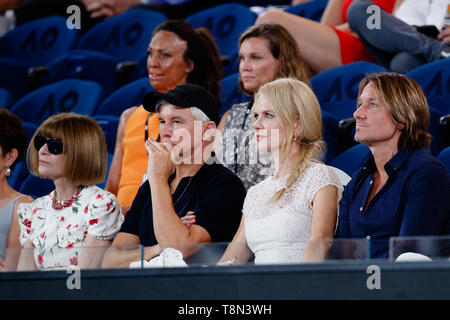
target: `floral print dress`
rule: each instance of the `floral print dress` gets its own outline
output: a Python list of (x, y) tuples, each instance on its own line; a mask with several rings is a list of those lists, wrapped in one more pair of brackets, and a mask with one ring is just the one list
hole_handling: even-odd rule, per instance
[(117, 200), (114, 195), (96, 186), (92, 185), (82, 189), (80, 193), (71, 206), (58, 210), (53, 209), (52, 200), (55, 190), (46, 196), (37, 199), (31, 203), (26, 203), (18, 205), (18, 213), (20, 225), (20, 240), (22, 247), (28, 240), (34, 244), (34, 258), (36, 266), (40, 270), (64, 269), (70, 266), (77, 266), (83, 242), (88, 234), (102, 240), (112, 240), (119, 230), (124, 218)]

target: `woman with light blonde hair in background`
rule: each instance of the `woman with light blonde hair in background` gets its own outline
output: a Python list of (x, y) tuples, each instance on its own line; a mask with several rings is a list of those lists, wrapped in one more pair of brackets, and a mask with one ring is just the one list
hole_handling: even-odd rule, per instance
[[(338, 204), (342, 190), (342, 185), (334, 170), (318, 161), (323, 150), (324, 144), (321, 131), (322, 127), (320, 108), (318, 101), (311, 89), (304, 83), (296, 79), (282, 78), (263, 85), (255, 96), (255, 100), (252, 110), (252, 117), (258, 151), (269, 152), (273, 159), (276, 173), (249, 189), (244, 203), (242, 220), (239, 229), (218, 264), (244, 263), (249, 260), (252, 254), (255, 253), (255, 264), (294, 263), (320, 261), (324, 259), (327, 248), (319, 245), (322, 241), (333, 237), (336, 223)], [(193, 216), (183, 218), (187, 223)]]

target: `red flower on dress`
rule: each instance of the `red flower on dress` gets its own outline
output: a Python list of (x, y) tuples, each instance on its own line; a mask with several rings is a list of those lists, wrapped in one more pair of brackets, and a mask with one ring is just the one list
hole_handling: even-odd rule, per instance
[(65, 228), (68, 229), (71, 227), (71, 224), (70, 224)]
[(84, 209), (84, 213), (87, 213), (88, 209), (88, 205), (86, 205), (86, 207)]
[(89, 224), (92, 225), (97, 224), (98, 223), (98, 219), (91, 219), (90, 221), (89, 219)]
[(109, 211), (112, 204), (112, 202), (108, 203), (107, 203), (106, 207), (107, 205), (107, 211)]
[(103, 194), (98, 194), (96, 197), (96, 199), (103, 199)]
[(76, 265), (74, 266), (78, 265), (78, 257), (75, 256), (70, 259), (69, 260), (70, 265)]
[(43, 263), (43, 256), (40, 254), (38, 254), (37, 258), (38, 260), (38, 262), (41, 266)]
[(66, 219), (62, 216), (60, 219), (61, 222), (64, 222), (65, 220)]
[(36, 212), (38, 211), (38, 208), (34, 208), (32, 212), (33, 215), (37, 213)]
[(75, 243), (68, 243), (68, 245), (64, 248), (69, 249), (73, 248), (74, 244)]
[(25, 219), (23, 223), (24, 223), (24, 225), (28, 228), (30, 228), (32, 223), (30, 220), (26, 219)]
[(26, 229), (27, 234), (30, 234), (30, 229)]
[(40, 238), (44, 238), (45, 236), (45, 230), (40, 236)]

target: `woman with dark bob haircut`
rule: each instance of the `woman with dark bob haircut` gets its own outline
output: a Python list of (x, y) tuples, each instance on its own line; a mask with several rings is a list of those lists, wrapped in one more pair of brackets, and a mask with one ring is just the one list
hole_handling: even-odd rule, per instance
[(389, 251), (389, 238), (394, 237), (450, 235), (450, 177), (445, 165), (432, 156), (428, 150), (432, 138), (428, 132), (430, 113), (426, 98), (420, 86), (412, 79), (407, 76), (394, 73), (376, 73), (367, 75), (360, 83), (356, 110), (354, 114), (356, 125), (355, 140), (369, 147), (371, 154), (354, 175), (344, 191), (339, 210), (339, 219), (336, 238), (369, 238), (372, 258), (387, 258)]
[(25, 130), (19, 118), (15, 115), (6, 109), (2, 108), (0, 110), (0, 269), (15, 270), (20, 252), (19, 234), (20, 230), (18, 222), (17, 208), (20, 203), (33, 202), (32, 198), (20, 193), (12, 188), (9, 184), (7, 180), (16, 165), (21, 159), (26, 149), (27, 139)]
[(38, 177), (52, 179), (55, 186), (55, 190), (29, 204), (19, 206), (18, 213), (21, 228), (20, 241), (26, 250), (22, 250), (18, 265), (18, 270), (48, 270), (66, 268), (70, 266), (78, 266), (82, 268), (94, 268), (99, 266), (103, 249), (96, 250), (92, 248), (106, 248), (119, 230), (124, 219), (115, 196), (93, 184), (104, 182), (107, 166), (106, 143), (104, 133), (95, 121), (86, 116), (70, 113), (62, 113), (48, 118), (36, 131), (28, 148), (28, 156), (27, 160), (30, 172)]

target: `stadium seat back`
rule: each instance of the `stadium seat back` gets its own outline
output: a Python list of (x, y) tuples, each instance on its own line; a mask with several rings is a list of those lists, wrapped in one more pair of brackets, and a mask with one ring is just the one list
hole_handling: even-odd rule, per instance
[(146, 92), (150, 91), (154, 91), (149, 82), (149, 78), (145, 77), (134, 81), (120, 88), (107, 97), (101, 104), (98, 108), (96, 112), (97, 115), (108, 115), (115, 116), (119, 117), (123, 111), (130, 107), (134, 106), (138, 106), (142, 104), (142, 99)]
[(443, 113), (439, 110), (435, 108), (434, 109), (434, 105), (429, 107), (430, 111), (430, 117), (429, 132), (432, 136), (432, 142), (431, 140), (430, 150), (431, 154), (437, 157), (444, 147), (444, 140), (442, 136), (441, 137), (440, 126), (440, 119), (443, 115)]
[(224, 76), (228, 75), (237, 71), (238, 61), (238, 41), (240, 36), (249, 26), (253, 25), (257, 17), (257, 15), (246, 6), (238, 3), (227, 3), (202, 10), (186, 18), (185, 21), (191, 23), (195, 28), (204, 27), (210, 30), (218, 46), (222, 56), (227, 56), (230, 62), (229, 66), (224, 68)]
[(10, 105), (12, 100), (12, 97), (8, 90), (1, 88), (0, 89), (0, 108), (9, 108)]
[(328, 112), (322, 111), (322, 131), (323, 139), (326, 144), (325, 156), (322, 160), (326, 163), (328, 163), (338, 155), (342, 149), (340, 145), (338, 122), (338, 119)]
[(156, 26), (167, 19), (165, 15), (159, 12), (145, 9), (133, 8), (119, 15), (114, 16), (103, 21), (96, 25), (83, 35), (80, 40), (77, 47), (79, 49), (98, 51), (112, 56), (121, 61), (137, 61), (146, 50), (149, 44), (153, 30)]
[(311, 0), (313, 1), (308, 1), (294, 6), (290, 6), (284, 10), (284, 11), (312, 20), (316, 21), (320, 21), (323, 13), (328, 2), (328, 0)]
[(52, 180), (40, 178), (30, 174), (21, 184), (20, 189), (19, 187), (19, 192), (29, 195), (35, 199), (49, 194), (55, 188)]
[(438, 159), (443, 162), (445, 166), (446, 166), (449, 173), (450, 173), (450, 147), (446, 147), (448, 148), (443, 149), (438, 156)]
[(311, 78), (311, 84), (314, 92), (319, 100), (322, 110), (326, 111), (332, 114), (339, 120), (352, 117), (356, 107), (356, 102), (359, 83), (366, 73), (370, 73), (388, 71), (386, 68), (369, 62), (360, 61), (329, 69), (316, 75)]
[(0, 56), (12, 58), (19, 60), (29, 67), (36, 66), (47, 66), (56, 58), (65, 53), (73, 49), (79, 38), (79, 31), (76, 29), (69, 29), (66, 24), (66, 18), (59, 16), (51, 16), (32, 21), (16, 27), (0, 38)]
[(102, 129), (105, 135), (106, 140), (107, 144), (107, 151), (112, 154), (114, 153), (116, 138), (118, 125), (119, 123), (119, 117), (115, 116), (105, 115), (97, 115), (92, 117), (98, 124)]
[(444, 59), (442, 60), (426, 64), (411, 70), (407, 75), (411, 77), (419, 83), (427, 97), (428, 103), (445, 114), (450, 114), (450, 59)]
[(359, 144), (352, 147), (343, 152), (330, 162), (330, 165), (339, 169), (351, 176), (360, 168), (363, 161), (369, 156), (370, 152), (369, 148), (363, 144)]
[(116, 68), (118, 61), (113, 57), (97, 52), (80, 50), (76, 50), (55, 60), (51, 65), (49, 69), (50, 78), (52, 82), (56, 82), (66, 79), (77, 79), (93, 81), (99, 84), (102, 88), (106, 96), (116, 90), (119, 86), (116, 75)]
[(102, 88), (96, 82), (74, 79), (68, 79), (42, 87), (30, 93), (18, 101), (10, 110), (22, 119), (20, 120), (39, 124), (52, 115), (62, 112), (68, 112), (72, 111), (78, 113), (88, 115), (92, 115), (95, 109), (98, 105), (103, 94)]
[(27, 78), (28, 68), (25, 64), (18, 60), (0, 57), (0, 87), (8, 91), (11, 96), (12, 102), (16, 101), (25, 95), (29, 90), (28, 86), (28, 82)]
[(235, 73), (230, 75), (223, 78), (221, 84), (221, 102), (222, 106), (221, 111), (221, 116), (235, 104), (249, 101), (251, 98), (243, 93), (239, 88), (238, 84), (239, 78), (239, 73)]

